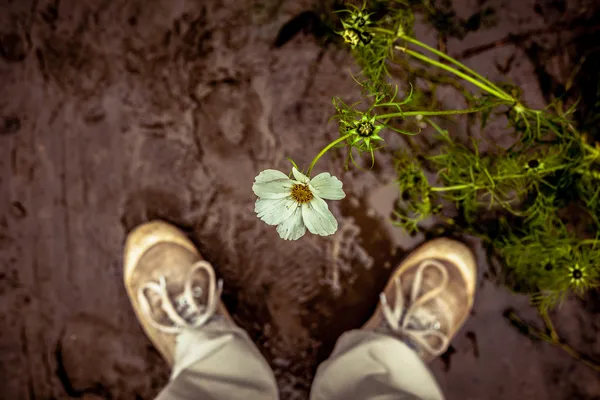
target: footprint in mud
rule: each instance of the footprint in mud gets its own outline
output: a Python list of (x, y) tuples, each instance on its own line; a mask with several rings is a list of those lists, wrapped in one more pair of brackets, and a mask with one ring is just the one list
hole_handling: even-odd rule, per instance
[(16, 116), (6, 116), (1, 119), (0, 125), (0, 135), (12, 135), (18, 133), (21, 129), (21, 119)]
[(158, 189), (149, 188), (130, 193), (125, 203), (121, 222), (126, 232), (129, 232), (139, 225), (156, 219), (160, 219), (178, 226), (184, 230), (191, 231), (192, 227), (184, 221), (184, 201), (175, 194), (162, 191)]
[(0, 34), (0, 56), (9, 62), (19, 62), (24, 61), (27, 56), (28, 51), (27, 46), (26, 40), (20, 35), (16, 33), (9, 33), (5, 34)]
[(146, 340), (140, 340), (139, 335), (122, 331), (95, 316), (81, 315), (68, 322), (56, 347), (57, 375), (67, 395), (71, 397), (100, 398), (152, 398), (168, 380), (167, 368), (159, 355)]

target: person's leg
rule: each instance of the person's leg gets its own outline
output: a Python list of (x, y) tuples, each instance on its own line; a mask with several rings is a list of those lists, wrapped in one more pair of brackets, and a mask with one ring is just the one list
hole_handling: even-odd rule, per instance
[(202, 259), (194, 245), (176, 228), (164, 222), (155, 221), (140, 226), (128, 235), (124, 254), (124, 279), (126, 289), (140, 324), (151, 341), (172, 368), (170, 381), (157, 398), (163, 400), (182, 400), (193, 399), (214, 400), (259, 399), (270, 400), (278, 398), (276, 382), (271, 368), (244, 330), (235, 324), (220, 299), (222, 284), (216, 281), (214, 270), (210, 264)]
[(476, 263), (472, 252), (462, 243), (447, 239), (436, 239), (422, 246), (408, 256), (393, 273), (380, 298), (380, 303), (372, 316), (362, 329), (347, 332), (340, 337), (330, 358), (319, 366), (311, 393), (311, 400), (359, 399), (364, 400), (411, 400), (415, 399), (438, 400), (445, 398), (426, 364), (445, 352), (451, 340), (469, 315), (473, 304), (476, 281)]

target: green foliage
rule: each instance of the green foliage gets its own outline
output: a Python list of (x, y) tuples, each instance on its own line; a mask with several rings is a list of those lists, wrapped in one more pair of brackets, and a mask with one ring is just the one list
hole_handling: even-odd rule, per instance
[(400, 0), (390, 0), (385, 2), (375, 1), (373, 5), (374, 12), (366, 11), (366, 2), (360, 8), (348, 3), (348, 9), (340, 11), (342, 30), (338, 32), (350, 46), (357, 62), (361, 68), (364, 76), (374, 82), (380, 82), (385, 76), (389, 75), (387, 64), (388, 59), (393, 57), (393, 46), (398, 35), (407, 34), (412, 34), (414, 17), (408, 6), (408, 2)]
[[(370, 153), (372, 162), (386, 134), (417, 135), (423, 126), (436, 132), (439, 151), (432, 156), (428, 147), (397, 150), (395, 159), (401, 200), (394, 214), (393, 223), (411, 232), (419, 231), (421, 222), (442, 212), (442, 206), (453, 204), (459, 216), (445, 220), (453, 229), (480, 236), (502, 260), (513, 288), (530, 293), (541, 309), (547, 310), (570, 293), (581, 295), (598, 284), (600, 277), (600, 145), (590, 142), (577, 128), (572, 118), (576, 105), (564, 110), (559, 100), (540, 110), (529, 108), (520, 98), (520, 88), (494, 83), (445, 54), (418, 41), (412, 34), (414, 1), (382, 0), (340, 10), (341, 27), (338, 33), (348, 44), (362, 70), (364, 81), (358, 82), (365, 102), (348, 105), (338, 98), (333, 99), (340, 131), (337, 146), (348, 147), (349, 160), (354, 160), (351, 152)], [(473, 123), (478, 116), (479, 127), (484, 130), (491, 119), (504, 118), (513, 134), (513, 143), (509, 148), (472, 139), (465, 144), (441, 127), (444, 118), (468, 113)], [(440, 110), (435, 101), (435, 87), (449, 84), (464, 96), (469, 108), (459, 110)], [(389, 84), (393, 65), (402, 65), (407, 92), (403, 99), (398, 99), (398, 86)], [(441, 13), (429, 1), (424, 4), (430, 18)], [(414, 90), (418, 79), (431, 83), (427, 90)], [(448, 25), (449, 34), (460, 37), (462, 33)], [(437, 177), (435, 183), (426, 179), (428, 170)], [(489, 225), (490, 212), (498, 222)], [(490, 14), (477, 16), (482, 21)]]
[(418, 160), (402, 149), (396, 153), (395, 166), (398, 176), (398, 185), (400, 190), (401, 198), (404, 204), (398, 204), (397, 208), (394, 212), (393, 224), (403, 228), (410, 233), (419, 232), (418, 224), (432, 215), (437, 214), (441, 211), (441, 205), (435, 205), (430, 185)]
[(412, 133), (398, 129), (388, 124), (389, 118), (384, 118), (374, 112), (378, 108), (391, 108), (402, 113), (402, 106), (410, 101), (412, 94), (412, 89), (404, 101), (397, 101), (398, 87), (394, 88), (390, 85), (382, 83), (374, 83), (368, 80), (363, 82), (356, 82), (363, 88), (362, 95), (372, 104), (363, 112), (356, 107), (361, 103), (348, 105), (337, 97), (333, 98), (333, 104), (337, 112), (332, 118), (338, 121), (340, 137), (346, 140), (337, 146), (349, 148), (346, 164), (347, 169), (351, 160), (357, 166), (353, 157), (353, 150), (357, 151), (360, 155), (366, 152), (370, 154), (372, 160), (371, 167), (374, 163), (374, 153), (383, 147), (383, 144), (377, 143), (385, 140), (378, 135), (382, 129), (387, 128), (400, 133), (411, 135)]

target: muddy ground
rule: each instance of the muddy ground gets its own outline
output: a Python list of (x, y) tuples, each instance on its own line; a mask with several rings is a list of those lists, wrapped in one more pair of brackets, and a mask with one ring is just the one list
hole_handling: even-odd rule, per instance
[[(326, 156), (316, 169), (329, 171), (343, 180), (348, 198), (331, 206), (342, 228), (330, 239), (308, 235), (293, 243), (280, 240), (274, 229), (255, 219), (252, 180), (264, 168), (287, 169), (286, 155), (306, 166), (317, 151), (337, 135), (336, 126), (326, 122), (332, 114), (331, 97), (338, 95), (350, 101), (359, 95), (349, 73), (352, 60), (348, 52), (334, 45), (323, 47), (311, 32), (300, 33), (278, 48), (273, 44), (282, 26), (297, 14), (317, 7), (313, 0), (0, 0), (0, 399), (152, 399), (169, 377), (167, 367), (139, 328), (122, 285), (122, 248), (127, 232), (143, 221), (162, 217), (186, 230), (225, 282), (224, 300), (238, 323), (248, 330), (275, 370), (283, 399), (306, 399), (313, 373), (343, 331), (358, 327), (367, 320), (394, 265), (425, 237), (409, 237), (387, 222), (396, 194), (390, 153), (382, 153), (373, 172), (343, 171), (341, 155)], [(516, 294), (486, 278), (488, 267), (480, 243), (465, 237), (479, 255), (480, 283), (473, 314), (446, 354), (431, 365), (448, 399), (600, 399), (600, 375), (549, 344), (531, 341), (509, 324), (502, 314), (511, 307), (523, 317), (538, 321), (526, 296)], [(496, 9), (496, 23), (460, 39), (448, 39), (448, 51), (490, 77), (522, 85), (528, 102), (541, 105), (569, 77), (581, 54), (591, 52), (600, 40), (591, 40), (588, 19), (595, 11), (594, 1), (551, 1), (467, 0), (453, 2), (457, 17), (465, 18), (487, 6)], [(569, 300), (554, 316), (559, 331), (572, 346), (592, 357), (600, 358), (600, 297), (594, 292), (586, 300)], [(427, 23), (418, 23), (417, 36), (436, 45), (436, 31)], [(457, 99), (448, 94), (441, 103), (455, 109)], [(403, 145), (402, 138), (389, 138), (390, 147)], [(339, 258), (332, 257), (335, 246), (341, 249)]]

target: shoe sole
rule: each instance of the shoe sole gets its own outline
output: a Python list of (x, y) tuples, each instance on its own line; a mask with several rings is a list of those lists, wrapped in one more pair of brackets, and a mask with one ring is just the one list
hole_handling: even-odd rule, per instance
[[(404, 273), (404, 271), (426, 259), (436, 259), (448, 262), (457, 267), (466, 284), (468, 303), (468, 311), (472, 308), (477, 277), (477, 266), (473, 252), (464, 244), (458, 241), (445, 238), (440, 238), (429, 241), (415, 250), (398, 266), (389, 279), (387, 284), (383, 292), (387, 298), (392, 298), (395, 292), (395, 281), (397, 277)], [(374, 329), (378, 327), (382, 321), (383, 315), (381, 308), (381, 303), (378, 303), (376, 310), (368, 321), (363, 325), (363, 329)], [(469, 314), (468, 312), (458, 323), (455, 330), (451, 335), (452, 337), (461, 328)]]
[[(185, 248), (203, 259), (195, 245), (176, 227), (168, 223), (161, 221), (152, 221), (141, 225), (137, 227), (127, 236), (124, 253), (124, 284), (129, 292), (129, 284), (135, 268), (142, 256), (150, 249), (160, 243), (167, 243), (176, 244)], [(219, 312), (225, 317), (232, 321), (234, 321), (222, 301), (220, 300), (219, 305), (220, 307)], [(129, 295), (135, 296), (134, 292)]]

